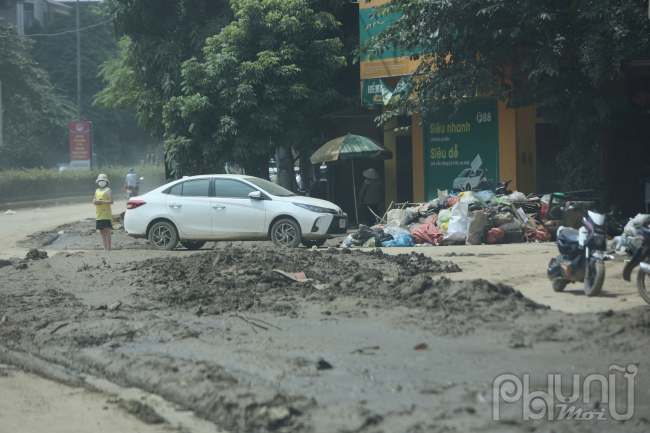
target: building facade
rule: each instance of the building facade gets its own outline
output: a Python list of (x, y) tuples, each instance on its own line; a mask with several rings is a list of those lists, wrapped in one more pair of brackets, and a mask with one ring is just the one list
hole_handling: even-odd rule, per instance
[[(426, 119), (420, 127), (420, 116), (394, 118), (384, 129), (384, 145), (394, 153), (394, 159), (385, 161), (386, 203), (423, 202), (436, 198), (438, 189), (444, 190), (476, 188), (482, 181), (491, 181), (495, 187), (498, 182), (512, 180), (509, 189), (516, 189), (526, 194), (551, 192), (559, 190), (555, 158), (560, 149), (557, 135), (551, 125), (545, 123), (538, 117), (534, 106), (517, 109), (507, 109), (505, 103), (491, 98), (483, 98), (464, 106), (455, 119)], [(383, 110), (387, 110), (386, 104), (391, 95), (400, 94), (408, 84), (406, 80), (419, 64), (409, 59), (409, 52), (387, 52), (370, 61), (361, 61), (360, 66), (363, 105), (383, 105)], [(382, 31), (382, 25), (368, 29), (373, 8), (390, 0), (375, 0), (359, 3), (360, 42)], [(409, 126), (408, 130), (399, 128)]]
[(17, 30), (20, 35), (24, 35), (26, 30), (28, 30), (37, 23), (44, 27), (54, 20), (57, 16), (70, 14), (70, 7), (54, 0), (0, 0), (0, 15), (6, 22), (16, 26)]

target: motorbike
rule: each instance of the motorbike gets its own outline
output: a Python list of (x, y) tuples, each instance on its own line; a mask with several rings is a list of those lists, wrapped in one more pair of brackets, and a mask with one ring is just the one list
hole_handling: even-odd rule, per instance
[(508, 185), (513, 181), (511, 180), (507, 181), (505, 181), (498, 184), (495, 190), (495, 194), (498, 195), (509, 195), (513, 193), (514, 192), (507, 189)]
[(136, 196), (137, 197), (139, 193), (139, 188), (140, 180), (141, 180), (145, 179), (142, 177), (140, 179), (136, 181), (136, 186), (134, 187), (130, 187), (125, 185), (126, 193), (126, 197), (127, 201), (132, 197)]
[[(601, 291), (605, 276), (605, 267), (604, 263), (608, 258), (605, 254), (607, 244), (606, 237), (606, 215), (592, 211), (588, 211), (583, 220), (583, 226), (578, 230), (561, 226), (557, 232), (557, 243), (560, 254), (551, 260), (548, 266), (547, 275), (552, 284), (553, 290), (557, 292), (562, 292), (569, 283), (584, 282), (584, 290), (586, 295), (590, 297), (597, 296)], [(575, 205), (561, 210), (585, 210), (581, 205)]]
[(639, 270), (637, 277), (637, 288), (641, 297), (648, 303), (650, 304), (650, 293), (646, 288), (646, 276), (650, 277), (650, 264), (648, 259), (650, 256), (650, 228), (646, 227), (636, 227), (637, 236), (643, 238), (643, 242), (642, 247), (637, 250), (625, 267), (623, 271), (623, 277), (625, 281), (631, 281), (631, 274), (633, 269), (638, 266)]
[(477, 187), (471, 189), (475, 192), (486, 191), (491, 191), (493, 187), (493, 180), (491, 179), (487, 179), (485, 175), (482, 175), (480, 181), (477, 186)]

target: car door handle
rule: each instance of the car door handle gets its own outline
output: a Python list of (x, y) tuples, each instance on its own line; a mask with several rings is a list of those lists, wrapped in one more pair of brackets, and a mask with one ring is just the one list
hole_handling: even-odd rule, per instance
[(170, 204), (169, 207), (172, 208), (179, 208), (183, 206), (180, 204)]
[(227, 206), (220, 205), (216, 205), (212, 207), (215, 209), (225, 209), (226, 207)]

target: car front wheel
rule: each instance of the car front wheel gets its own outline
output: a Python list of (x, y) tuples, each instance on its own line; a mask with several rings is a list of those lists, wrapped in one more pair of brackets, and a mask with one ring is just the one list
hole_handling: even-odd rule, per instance
[(294, 248), (298, 246), (301, 241), (302, 235), (300, 227), (294, 220), (288, 219), (281, 219), (274, 224), (271, 230), (271, 239), (275, 245), (281, 247)]
[(154, 224), (149, 231), (149, 242), (155, 250), (172, 250), (178, 245), (178, 235), (175, 227), (170, 222), (162, 221)]

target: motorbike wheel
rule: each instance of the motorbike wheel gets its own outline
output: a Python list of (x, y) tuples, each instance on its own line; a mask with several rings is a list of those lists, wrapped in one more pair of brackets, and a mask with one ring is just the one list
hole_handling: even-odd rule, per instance
[(204, 246), (206, 243), (206, 241), (182, 241), (180, 242), (182, 246), (189, 250), (197, 250)]
[(320, 247), (324, 245), (326, 241), (326, 239), (311, 240), (303, 239), (301, 241), (302, 245), (306, 247), (307, 248), (311, 248), (315, 246)]
[(586, 274), (585, 272), (584, 291), (588, 297), (598, 296), (599, 295), (603, 285), (605, 276), (605, 267), (604, 263), (591, 259), (587, 264)]
[(563, 292), (568, 283), (568, 281), (562, 280), (557, 280), (552, 282), (552, 287), (555, 292)]
[(650, 303), (650, 294), (646, 289), (646, 285), (645, 281), (646, 277), (646, 273), (639, 269), (639, 271), (637, 277), (637, 288), (640, 295), (649, 305)]

